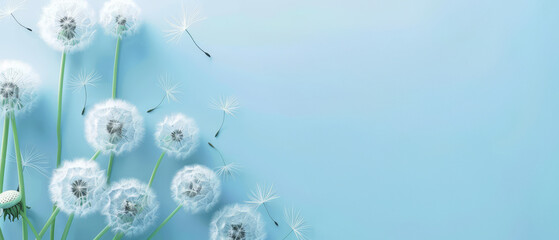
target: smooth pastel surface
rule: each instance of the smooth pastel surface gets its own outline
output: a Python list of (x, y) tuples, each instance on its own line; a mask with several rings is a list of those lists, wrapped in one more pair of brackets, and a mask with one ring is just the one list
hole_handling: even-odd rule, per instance
[[(297, 207), (312, 227), (308, 235), (312, 239), (455, 239), (556, 239), (559, 234), (559, 165), (557, 149), (558, 128), (559, 56), (559, 1), (508, 1), (370, 0), (200, 1), (206, 20), (192, 26), (191, 33), (213, 57), (209, 59), (196, 49), (186, 35), (179, 44), (167, 43), (163, 32), (167, 27), (166, 19), (180, 14), (180, 1), (138, 1), (145, 19), (137, 34), (122, 40), (118, 90), (118, 96), (136, 105), (145, 118), (146, 136), (137, 150), (115, 158), (112, 181), (133, 177), (147, 182), (160, 153), (153, 136), (156, 124), (168, 114), (180, 112), (195, 119), (200, 129), (201, 145), (188, 161), (163, 160), (153, 186), (160, 204), (159, 223), (176, 208), (169, 187), (174, 173), (188, 163), (218, 167), (219, 157), (205, 142), (210, 141), (219, 148), (227, 159), (243, 165), (240, 177), (224, 182), (222, 198), (213, 212), (190, 215), (181, 211), (157, 234), (157, 239), (207, 239), (212, 214), (224, 205), (243, 202), (255, 184), (274, 184), (281, 198), (268, 204), (271, 212), (280, 222), (277, 228), (265, 217), (269, 239), (280, 239), (289, 231), (282, 219), (283, 207)], [(8, 17), (1, 21), (0, 58), (21, 60), (31, 64), (43, 79), (39, 100), (32, 112), (17, 118), (23, 149), (35, 147), (45, 156), (49, 169), (55, 165), (56, 147), (56, 100), (60, 53), (51, 49), (40, 39), (36, 28), (41, 9), (47, 1), (31, 0), (15, 16), (35, 31), (27, 32)], [(82, 69), (98, 71), (103, 77), (89, 92), (89, 107), (110, 97), (113, 60), (116, 40), (98, 26), (93, 44), (83, 51), (69, 54), (67, 61), (67, 82)], [(85, 140), (81, 112), (83, 92), (73, 92), (66, 84), (63, 108), (63, 159), (88, 158), (94, 153)], [(29, 168), (25, 177), (30, 219), (40, 229), (52, 211), (48, 195), (48, 179)], [(158, 103), (163, 93), (157, 86), (157, 78), (165, 73), (182, 83), (181, 103), (164, 103), (161, 108), (149, 114), (144, 112)], [(210, 99), (222, 96), (238, 96), (242, 106), (235, 119), (228, 116), (218, 140), (213, 137), (221, 119), (221, 113), (209, 107)], [(107, 225), (100, 213), (89, 217), (75, 219), (69, 234), (70, 239), (92, 238)], [(6, 239), (21, 239), (21, 225), (17, 222), (0, 224)], [(5, 190), (17, 188), (16, 162), (11, 160), (7, 170)], [(60, 238), (67, 216), (61, 213), (57, 219), (56, 238)], [(89, 1), (98, 13), (103, 1)], [(108, 156), (102, 155), (96, 160), (107, 166)], [(10, 139), (10, 155), (14, 144)]]

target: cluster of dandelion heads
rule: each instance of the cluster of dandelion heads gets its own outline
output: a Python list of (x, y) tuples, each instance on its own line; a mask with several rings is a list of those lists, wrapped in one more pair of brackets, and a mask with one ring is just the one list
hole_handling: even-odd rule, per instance
[(266, 234), (264, 228), (264, 224), (259, 213), (249, 206), (236, 204), (234, 205), (230, 205), (219, 211), (213, 216), (213, 219), (210, 225), (210, 240), (262, 240), (266, 239)]
[(157, 210), (159, 205), (153, 192), (147, 185), (142, 183), (135, 179), (126, 179), (112, 184), (110, 189), (107, 194), (106, 204), (101, 213), (106, 216), (108, 222), (112, 229), (116, 233), (121, 232), (128, 236), (136, 235), (141, 233), (155, 222)]
[(219, 198), (221, 190), (220, 187), (220, 181), (216, 174), (211, 170), (203, 166), (197, 165), (190, 166), (186, 166), (176, 173), (171, 185), (171, 189), (174, 200), (186, 210), (195, 213), (203, 210), (208, 211), (216, 204)]
[(194, 120), (182, 114), (176, 114), (165, 117), (163, 121), (158, 124), (156, 133), (155, 134), (155, 138), (158, 146), (166, 152), (179, 158), (183, 159), (190, 155), (198, 147), (199, 130)]
[(30, 109), (37, 97), (36, 91), (37, 91), (39, 83), (39, 76), (34, 72), (30, 66), (20, 61), (7, 60), (0, 62), (0, 94), (1, 110), (3, 114), (10, 112), (15, 112), (17, 113), (24, 112)]
[(106, 178), (104, 170), (101, 170), (96, 162), (83, 159), (77, 159), (72, 161), (65, 161), (62, 167), (55, 169), (51, 180), (49, 188), (52, 201), (64, 212), (68, 214), (74, 213), (79, 216), (84, 216), (99, 209), (104, 198)]
[(93, 18), (94, 12), (89, 7), (87, 1), (83, 0), (52, 0), (44, 9), (38, 24), (41, 36), (46, 43), (57, 50), (63, 51), (78, 50), (88, 45), (95, 32), (94, 26), (95, 22)]
[(143, 119), (139, 114), (135, 106), (121, 100), (110, 99), (102, 103), (97, 104), (87, 115), (85, 119), (85, 132), (87, 141), (94, 149), (99, 150), (105, 153), (111, 153), (119, 154), (126, 151), (130, 151), (139, 144), (144, 134)]
[(100, 23), (105, 29), (109, 33), (114, 35), (118, 37), (128, 36), (133, 34), (137, 29), (140, 23), (139, 18), (141, 11), (137, 4), (131, 0), (108, 0), (104, 5), (100, 13)]

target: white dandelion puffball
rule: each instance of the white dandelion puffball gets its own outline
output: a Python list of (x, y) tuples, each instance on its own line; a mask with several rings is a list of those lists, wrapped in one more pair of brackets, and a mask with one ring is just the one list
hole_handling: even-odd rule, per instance
[(38, 75), (34, 72), (30, 66), (20, 61), (6, 60), (0, 62), (0, 88), (1, 112), (4, 114), (8, 112), (23, 112), (30, 109), (37, 98), (36, 92), (40, 83)]
[(55, 49), (62, 51), (77, 50), (81, 49), (89, 44), (95, 32), (94, 26), (95, 22), (93, 18), (94, 14), (85, 0), (52, 0), (43, 10), (43, 12), (38, 23), (41, 37), (46, 43)]
[(185, 166), (184, 168), (177, 172), (172, 182), (171, 189), (173, 198), (178, 204), (183, 206), (186, 211), (191, 211), (192, 213), (196, 213), (202, 210), (209, 211), (217, 202), (219, 198), (221, 190), (220, 187), (220, 181), (216, 174), (211, 170), (203, 166), (197, 165), (190, 166)]
[(199, 134), (199, 130), (194, 120), (182, 114), (174, 114), (176, 115), (167, 116), (163, 121), (158, 124), (155, 136), (156, 142), (159, 147), (170, 154), (182, 159), (186, 158), (188, 156), (193, 152), (194, 152), (198, 145)]
[(141, 233), (154, 223), (159, 205), (153, 192), (147, 185), (142, 183), (135, 179), (125, 179), (113, 184), (107, 194), (106, 204), (101, 213), (106, 216), (110, 226), (115, 233), (121, 232), (128, 236), (136, 235)]
[(249, 206), (236, 204), (227, 206), (223, 209), (215, 214), (210, 225), (210, 240), (263, 240), (267, 237), (264, 228), (264, 224), (261, 219), (261, 215)]
[(64, 212), (68, 214), (74, 213), (79, 216), (84, 216), (97, 210), (102, 206), (105, 190), (106, 182), (105, 171), (100, 169), (97, 163), (93, 161), (89, 161), (85, 159), (78, 159), (71, 161), (65, 161), (62, 167), (54, 170), (49, 189), (52, 201)]
[(109, 33), (114, 35), (118, 37), (129, 36), (136, 32), (139, 25), (139, 17), (141, 10), (135, 2), (131, 0), (108, 0), (104, 5), (100, 13), (100, 23), (105, 29)]
[(144, 134), (143, 119), (139, 114), (135, 106), (121, 100), (110, 99), (102, 103), (97, 104), (88, 114), (85, 119), (85, 132), (87, 141), (94, 149), (99, 150), (105, 153), (112, 153), (119, 154), (126, 151), (130, 151), (139, 144)]

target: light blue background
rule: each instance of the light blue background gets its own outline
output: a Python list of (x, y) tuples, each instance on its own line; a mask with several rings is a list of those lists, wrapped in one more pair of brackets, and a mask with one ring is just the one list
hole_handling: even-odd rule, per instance
[[(181, 103), (165, 103), (162, 108), (150, 114), (144, 114), (147, 134), (138, 150), (116, 158), (113, 180), (134, 177), (147, 181), (160, 152), (155, 146), (153, 137), (154, 125), (169, 113), (182, 112), (196, 119), (202, 134), (200, 150), (188, 161), (164, 160), (153, 186), (161, 203), (159, 223), (176, 207), (170, 196), (169, 184), (175, 172), (185, 164), (196, 163), (217, 167), (218, 156), (204, 143), (210, 140), (220, 148), (228, 160), (243, 164), (242, 173), (236, 180), (224, 182), (224, 194), (218, 206), (245, 201), (250, 188), (257, 184), (274, 184), (281, 198), (269, 204), (272, 214), (280, 220), (283, 207), (299, 208), (312, 229), (307, 236), (313, 239), (556, 239), (559, 235), (559, 164), (557, 157), (559, 73), (556, 66), (559, 62), (559, 1), (510, 0), (506, 1), (368, 0), (201, 1), (207, 20), (193, 26), (191, 32), (214, 57), (208, 60), (186, 37), (179, 45), (166, 43), (162, 30), (167, 29), (166, 18), (177, 15), (180, 1), (137, 1), (143, 10), (144, 24), (138, 34), (122, 41), (118, 95), (143, 111), (157, 103), (162, 93), (157, 87), (157, 77), (165, 73), (182, 83)], [(1, 26), (0, 58), (22, 60), (32, 65), (43, 79), (39, 102), (31, 113), (18, 118), (23, 146), (35, 147), (46, 156), (50, 167), (54, 166), (56, 153), (55, 116), (60, 53), (49, 48), (38, 36), (38, 32), (26, 32), (9, 19), (3, 19)], [(84, 51), (68, 55), (67, 81), (82, 69), (97, 70), (104, 78), (90, 93), (90, 104), (109, 98), (115, 40), (99, 29), (93, 43)], [(81, 111), (82, 92), (72, 93), (67, 86), (64, 95), (63, 159), (89, 157), (94, 153), (84, 139)], [(180, 211), (158, 235), (158, 239), (207, 239), (209, 222), (213, 213), (192, 215)], [(50, 215), (51, 205), (47, 192), (48, 179), (30, 170), (26, 180), (30, 219), (39, 229)], [(236, 118), (228, 118), (219, 140), (212, 137), (221, 117), (220, 112), (209, 109), (209, 100), (221, 96), (238, 96), (242, 106)], [(75, 219), (69, 236), (73, 239), (93, 238), (106, 224), (103, 217), (97, 215)], [(32, 0), (17, 15), (22, 22), (35, 29), (44, 1)], [(280, 239), (288, 230), (282, 220), (278, 229), (265, 218), (270, 239)], [(3, 223), (6, 239), (19, 239), (21, 230), (19, 223)], [(14, 163), (8, 166), (6, 189), (18, 186)], [(60, 213), (57, 223), (57, 238), (61, 235), (67, 215)], [(103, 1), (89, 1), (98, 13)], [(98, 161), (106, 167), (107, 157), (103, 156)]]

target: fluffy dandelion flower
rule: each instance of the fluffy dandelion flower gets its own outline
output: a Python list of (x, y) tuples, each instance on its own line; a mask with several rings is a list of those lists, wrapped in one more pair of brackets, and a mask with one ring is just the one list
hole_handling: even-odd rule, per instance
[(205, 18), (200, 16), (200, 8), (197, 3), (193, 4), (191, 8), (186, 8), (183, 2), (182, 11), (182, 15), (178, 18), (172, 18), (171, 20), (167, 20), (170, 28), (164, 32), (166, 32), (165, 36), (167, 37), (169, 41), (173, 41), (178, 42), (186, 32), (198, 49), (203, 52), (206, 56), (211, 57), (211, 55), (202, 49), (196, 42), (191, 34), (188, 30), (192, 24), (204, 20)]
[(108, 0), (104, 5), (100, 13), (100, 24), (105, 28), (107, 32), (112, 34), (118, 37), (127, 36), (133, 34), (137, 29), (139, 25), (139, 17), (141, 10), (135, 2), (131, 0)]
[(265, 187), (260, 187), (260, 185), (256, 185), (256, 190), (252, 191), (250, 196), (249, 197), (249, 201), (246, 201), (247, 204), (251, 204), (252, 205), (257, 209), (261, 206), (265, 206), (264, 207), (269, 217), (274, 223), (276, 226), (280, 226), (279, 225), (273, 218), (270, 213), (266, 204), (267, 203), (280, 197), (274, 192), (273, 186)]
[(93, 17), (94, 13), (89, 7), (87, 1), (83, 0), (52, 0), (43, 10), (38, 26), (40, 30), (40, 35), (46, 43), (55, 49), (60, 51), (77, 50), (82, 48), (88, 45), (94, 34), (94, 22)]
[(101, 76), (96, 72), (95, 71), (87, 72), (83, 69), (78, 75), (73, 77), (72, 81), (70, 82), (70, 86), (73, 88), (74, 92), (80, 91), (82, 88), (84, 91), (84, 104), (82, 109), (81, 114), (84, 115), (87, 103), (88, 94), (87, 93), (87, 89), (88, 85), (93, 87), (97, 81), (101, 79)]
[(170, 154), (183, 159), (190, 155), (198, 146), (199, 130), (194, 120), (182, 114), (174, 114), (176, 115), (167, 116), (163, 121), (159, 123), (155, 135), (156, 142), (159, 147)]
[(27, 0), (4, 0), (0, 2), (0, 19), (4, 18), (5, 17), (10, 16), (15, 20), (17, 24), (26, 29), (29, 31), (32, 31), (32, 29), (22, 25), (14, 15), (15, 14), (13, 13), (22, 8), (26, 1)]
[(104, 196), (106, 179), (104, 170), (101, 170), (96, 162), (83, 159), (77, 159), (72, 161), (65, 161), (61, 167), (54, 170), (49, 188), (52, 201), (64, 212), (69, 214), (73, 213), (79, 216), (84, 216), (95, 211), (100, 208)]
[(264, 230), (264, 223), (262, 222), (260, 214), (258, 213), (252, 208), (248, 206), (235, 204), (235, 205), (226, 206), (225, 208), (215, 214), (210, 225), (210, 240), (263, 240), (266, 238), (266, 234)]
[(126, 179), (112, 184), (107, 194), (107, 202), (101, 213), (106, 216), (110, 226), (115, 233), (123, 233), (127, 236), (133, 236), (141, 233), (154, 223), (158, 207), (158, 203), (153, 192), (147, 185), (142, 183), (135, 179)]
[(203, 166), (197, 165), (193, 165), (191, 166), (186, 166), (176, 174), (172, 181), (171, 188), (173, 198), (178, 204), (183, 206), (186, 211), (190, 211), (196, 213), (202, 210), (209, 211), (218, 201), (221, 189), (220, 188), (220, 181), (216, 174), (211, 170)]
[(179, 88), (180, 84), (178, 83), (172, 83), (167, 75), (159, 78), (159, 84), (164, 93), (163, 97), (157, 105), (147, 111), (149, 113), (153, 111), (159, 107), (166, 98), (169, 103), (171, 100), (175, 101), (179, 101), (176, 97), (177, 94), (180, 93)]
[(222, 97), (218, 100), (220, 101), (214, 100), (212, 99), (211, 103), (211, 107), (217, 110), (219, 110), (223, 112), (222, 119), (222, 121), (219, 128), (215, 134), (214, 137), (218, 136), (223, 126), (226, 114), (227, 115), (235, 116), (234, 115), (234, 114), (239, 107), (239, 103), (236, 97), (228, 97), (226, 98)]
[(39, 83), (38, 75), (34, 72), (30, 66), (22, 62), (18, 61), (7, 60), (0, 62), (0, 90), (1, 110), (3, 114), (10, 112), (23, 112), (30, 109), (37, 97), (36, 91), (38, 87)]
[(288, 208), (284, 209), (284, 214), (285, 220), (291, 230), (290, 231), (283, 239), (285, 239), (290, 235), (293, 233), (298, 240), (307, 240), (305, 232), (309, 227), (305, 222), (304, 218), (301, 216), (299, 211), (296, 212), (294, 209), (286, 209)]
[(139, 144), (144, 134), (143, 119), (139, 114), (135, 106), (121, 100), (110, 99), (102, 103), (97, 104), (87, 115), (85, 119), (85, 131), (87, 140), (92, 147), (105, 153), (110, 153), (119, 154), (125, 151), (130, 151)]

